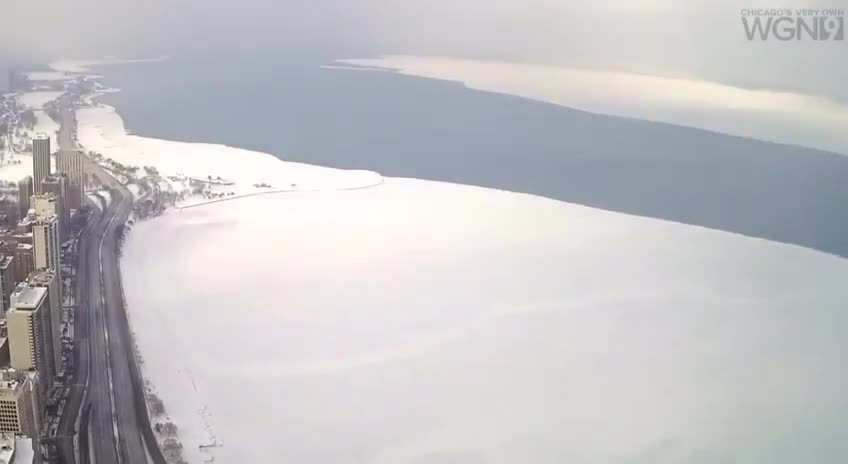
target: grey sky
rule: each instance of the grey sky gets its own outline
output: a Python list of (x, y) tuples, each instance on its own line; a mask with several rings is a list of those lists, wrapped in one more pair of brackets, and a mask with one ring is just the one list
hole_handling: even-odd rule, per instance
[(848, 71), (845, 59), (848, 42), (750, 43), (744, 37), (740, 17), (741, 8), (848, 8), (846, 0), (756, 0), (744, 2), (729, 0), (627, 0), (600, 2), (588, 0), (152, 0), (143, 1), (111, 0), (6, 0), (1, 8), (6, 19), (0, 32), (0, 57), (41, 60), (68, 56), (215, 53), (243, 52), (258, 53), (278, 52), (281, 60), (291, 52), (337, 57), (365, 56), (386, 53), (431, 54), (532, 62), (714, 80), (741, 86), (795, 90), (848, 101), (843, 83)]

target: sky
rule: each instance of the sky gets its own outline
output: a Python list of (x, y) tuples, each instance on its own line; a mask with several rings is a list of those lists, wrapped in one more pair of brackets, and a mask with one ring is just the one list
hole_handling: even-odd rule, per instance
[(707, 80), (745, 87), (788, 90), (848, 101), (848, 92), (842, 83), (848, 72), (844, 58), (848, 42), (749, 42), (743, 35), (741, 8), (848, 8), (846, 0), (621, 0), (617, 1), (567, 0), (173, 0), (4, 0), (1, 7), (6, 18), (0, 31), (0, 56), (7, 62), (40, 62), (55, 58), (118, 55), (268, 54), (284, 59), (299, 54), (344, 58), (365, 58), (383, 54), (419, 54), (525, 62)]

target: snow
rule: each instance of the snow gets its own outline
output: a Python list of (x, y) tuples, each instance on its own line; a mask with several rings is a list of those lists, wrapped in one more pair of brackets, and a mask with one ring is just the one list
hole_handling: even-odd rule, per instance
[(343, 70), (354, 71), (377, 72), (384, 72), (390, 69), (373, 67), (357, 66), (331, 65), (322, 65), (320, 68), (330, 70)]
[(58, 138), (59, 124), (47, 115), (45, 108), (47, 104), (61, 96), (64, 92), (56, 91), (34, 91), (15, 94), (15, 100), (24, 110), (32, 110), (35, 118), (35, 124), (32, 130), (19, 127), (20, 132), (15, 135), (10, 135), (7, 141), (7, 147), (4, 148), (0, 162), (0, 180), (17, 181), (26, 175), (31, 175), (32, 162), (30, 153), (14, 153), (10, 147), (14, 146), (16, 150), (23, 151), (27, 143), (37, 134), (47, 134), (51, 140), (51, 145), (54, 149), (58, 147)]
[(125, 59), (114, 57), (106, 57), (99, 59), (67, 59), (55, 61), (49, 64), (50, 68), (57, 72), (68, 73), (88, 73), (92, 67), (124, 64), (141, 63), (158, 62), (167, 59), (167, 57), (135, 59)]
[[(224, 145), (177, 142), (136, 136), (128, 134), (121, 118), (111, 106), (100, 104), (93, 107), (82, 108), (77, 111), (79, 140), (86, 150), (100, 153), (122, 164), (135, 167), (155, 166), (162, 177), (182, 179), (170, 181), (170, 186), (176, 191), (190, 191), (189, 177), (206, 183), (217, 182), (217, 177), (231, 185), (206, 185), (212, 193), (234, 193), (233, 197), (276, 191), (300, 191), (321, 190), (329, 188), (336, 190), (366, 188), (379, 184), (383, 180), (379, 174), (369, 171), (345, 171), (289, 162), (282, 162), (270, 154), (229, 147)], [(181, 205), (193, 205), (209, 201), (201, 196), (192, 196), (183, 201)]]
[(36, 91), (19, 94), (16, 99), (19, 104), (26, 109), (32, 110), (36, 120), (33, 130), (29, 131), (25, 131), (24, 138), (31, 138), (36, 134), (42, 133), (48, 135), (51, 140), (51, 146), (54, 150), (58, 148), (58, 138), (59, 124), (46, 114), (44, 110), (47, 104), (55, 100), (64, 93), (60, 91)]
[(111, 203), (111, 192), (108, 190), (97, 190), (96, 194), (104, 198), (105, 198), (107, 204)]
[(76, 76), (66, 73), (62, 72), (50, 71), (40, 71), (38, 72), (30, 72), (26, 73), (26, 77), (31, 81), (60, 81), (71, 80)]
[(340, 59), (338, 63), (375, 68), (389, 68), (406, 75), (459, 82), (473, 89), (512, 95), (598, 113), (669, 123), (782, 143), (794, 144), (848, 154), (848, 134), (843, 129), (848, 123), (848, 106), (832, 100), (794, 93), (740, 88), (713, 82), (656, 76), (516, 63), (468, 60), (453, 58), (409, 56), (386, 56), (376, 59)]
[(19, 436), (15, 440), (15, 454), (13, 464), (30, 464), (34, 462), (34, 452), (31, 438)]
[(36, 121), (33, 132), (35, 134), (43, 134), (48, 135), (51, 141), (51, 150), (57, 151), (59, 147), (58, 142), (58, 133), (60, 129), (60, 125), (55, 121), (44, 111), (39, 110), (34, 112)]
[(126, 165), (155, 166), (164, 177), (156, 180), (162, 190), (187, 188), (189, 177), (233, 182), (209, 188), (236, 191), (240, 197), (223, 201), (190, 199), (159, 217), (136, 222), (123, 248), (121, 266), (131, 326), (141, 355), (143, 373), (167, 408), (168, 419), (178, 425), (187, 461), (198, 464), (213, 456), (216, 462), (507, 463), (624, 463), (825, 462), (823, 449), (835, 456), (848, 454), (848, 434), (841, 421), (848, 413), (844, 363), (848, 261), (819, 252), (685, 225), (603, 211), (522, 194), (283, 162), (266, 154), (218, 145), (173, 142), (128, 135), (115, 109), (100, 105), (78, 111), (80, 143)]
[[(109, 190), (99, 190), (91, 192), (87, 192), (86, 195), (97, 207), (102, 209), (103, 206), (107, 206), (111, 201), (111, 194)], [(105, 199), (105, 205), (102, 203)]]
[(0, 165), (0, 180), (13, 182), (17, 182), (28, 175), (32, 176), (33, 168), (32, 158), (31, 154), (15, 154), (15, 155), (3, 161)]
[(26, 109), (31, 109), (38, 110), (42, 109), (50, 102), (60, 97), (64, 93), (60, 91), (37, 91), (33, 92), (27, 92), (18, 95), (17, 102)]
[(126, 186), (127, 188), (131, 193), (135, 202), (137, 200), (141, 197), (141, 190), (138, 184), (132, 183), (131, 183)]
[(410, 462), (569, 462), (590, 463), (681, 462), (688, 456), (715, 457), (704, 462), (796, 462), (823, 446), (847, 452), (848, 432), (827, 420), (848, 414), (843, 336), (848, 262), (809, 250), (683, 225), (600, 211), (532, 196), (419, 180), (387, 179), (382, 186), (357, 191), (288, 193), (255, 197), (169, 213), (133, 227), (123, 255), (122, 267), (131, 322), (145, 360), (143, 369), (160, 394), (172, 419), (180, 426), (190, 462), (201, 462), (199, 444), (220, 443), (212, 452), (218, 462), (350, 462), (387, 463)]

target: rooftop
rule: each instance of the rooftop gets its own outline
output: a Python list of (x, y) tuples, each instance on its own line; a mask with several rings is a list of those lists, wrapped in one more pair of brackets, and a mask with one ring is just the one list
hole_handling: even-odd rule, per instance
[(33, 272), (28, 276), (28, 279), (31, 284), (43, 286), (52, 283), (56, 275), (54, 271), (47, 269), (41, 269)]
[(13, 464), (32, 464), (34, 460), (33, 440), (30, 438), (22, 436), (17, 436), (15, 445), (16, 449)]
[(14, 462), (16, 439), (14, 433), (3, 432), (5, 433), (0, 433), (0, 464), (9, 464)]
[(9, 255), (4, 255), (0, 254), (0, 269), (4, 269), (8, 268), (14, 258), (13, 256)]
[(55, 174), (50, 174), (52, 175), (45, 176), (43, 181), (42, 184), (47, 183), (56, 183), (60, 182), (63, 177), (63, 176)]
[(48, 214), (40, 215), (35, 217), (31, 222), (34, 225), (39, 225), (39, 223), (48, 222), (54, 221), (54, 220), (58, 221), (58, 220), (55, 214), (49, 213)]
[(33, 135), (33, 140), (48, 140), (50, 139), (48, 135), (44, 133), (38, 133)]
[(19, 309), (35, 309), (43, 300), (48, 289), (41, 287), (32, 287), (24, 283), (19, 285), (11, 295), (11, 307)]
[(8, 393), (11, 392), (16, 392), (20, 383), (12, 377), (8, 377), (8, 378), (0, 380), (0, 392)]
[[(36, 194), (31, 197), (34, 200), (45, 200), (43, 199), (55, 201), (58, 198), (56, 194), (52, 192), (45, 192), (47, 193)], [(45, 183), (52, 176), (48, 176), (44, 178)]]
[(31, 464), (34, 459), (34, 452), (32, 446), (32, 439), (24, 436), (17, 436), (13, 433), (9, 432), (0, 433), (0, 464)]

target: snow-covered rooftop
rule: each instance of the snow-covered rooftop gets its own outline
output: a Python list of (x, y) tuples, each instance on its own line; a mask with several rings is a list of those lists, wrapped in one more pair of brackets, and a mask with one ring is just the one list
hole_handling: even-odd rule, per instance
[(47, 289), (43, 287), (32, 287), (28, 285), (19, 285), (11, 295), (12, 305), (13, 308), (22, 309), (35, 309), (43, 300), (46, 294)]
[(22, 436), (16, 436), (14, 464), (32, 464), (35, 460), (33, 445), (33, 440), (30, 438)]
[(4, 432), (0, 434), (0, 464), (10, 464), (14, 463), (13, 459), (15, 454), (15, 437), (14, 433)]

